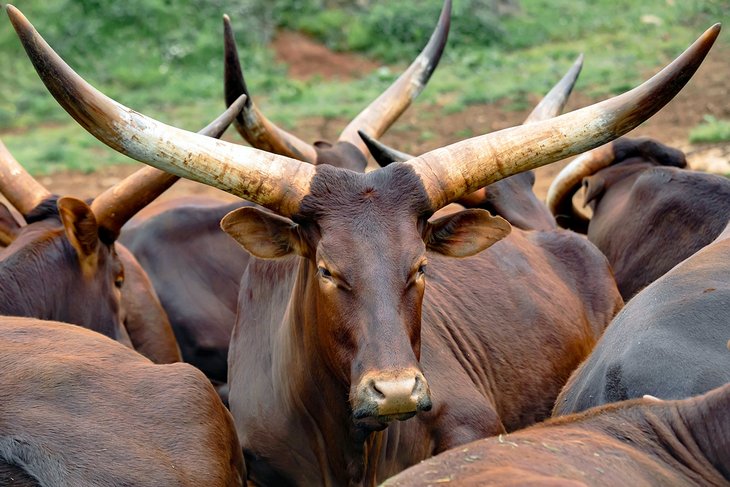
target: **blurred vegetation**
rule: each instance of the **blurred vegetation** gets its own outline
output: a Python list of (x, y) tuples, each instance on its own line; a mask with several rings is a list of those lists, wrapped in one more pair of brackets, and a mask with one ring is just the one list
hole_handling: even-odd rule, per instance
[[(90, 82), (123, 103), (169, 123), (196, 131), (222, 110), (222, 13), (231, 15), (247, 80), (256, 101), (274, 121), (292, 129), (303, 117), (352, 117), (386, 88), (423, 47), (434, 26), (443, 1), (343, 0), (130, 0), (120, 3), (103, 0), (17, 0), (17, 5), (58, 53)], [(418, 103), (436, 104), (446, 112), (457, 112), (469, 105), (507, 98), (515, 107), (525, 106), (528, 94), (542, 94), (560, 77), (581, 51), (587, 55), (578, 89), (598, 98), (630, 88), (675, 56), (712, 23), (723, 19), (730, 10), (730, 0), (454, 0), (451, 32), (443, 61)], [(8, 20), (0, 21), (0, 130), (3, 140), (19, 160), (40, 173), (63, 167), (90, 168), (99, 163), (124, 161), (76, 127), (45, 90), (28, 61)], [(317, 38), (335, 50), (360, 52), (383, 63), (384, 67), (349, 83), (315, 79), (305, 81), (287, 78), (285, 66), (275, 62), (267, 44), (278, 28), (296, 29)], [(55, 148), (42, 150), (40, 141)]]
[(691, 130), (689, 137), (690, 142), (695, 143), (715, 143), (719, 142), (730, 141), (730, 120), (722, 120), (710, 115), (706, 115), (703, 122), (698, 125)]

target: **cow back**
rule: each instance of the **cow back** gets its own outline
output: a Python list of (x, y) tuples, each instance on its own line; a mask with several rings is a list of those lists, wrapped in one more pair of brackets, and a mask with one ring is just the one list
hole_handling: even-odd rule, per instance
[(232, 420), (208, 381), (199, 371), (186, 364), (156, 365), (136, 353), (98, 334), (72, 325), (21, 318), (3, 317), (0, 321), (0, 335), (3, 344), (0, 355), (4, 379), (1, 386), (3, 400), (0, 405), (0, 459), (23, 470), (44, 485), (65, 486), (88, 485), (108, 486), (129, 485), (240, 485), (243, 473), (239, 446), (234, 433)]

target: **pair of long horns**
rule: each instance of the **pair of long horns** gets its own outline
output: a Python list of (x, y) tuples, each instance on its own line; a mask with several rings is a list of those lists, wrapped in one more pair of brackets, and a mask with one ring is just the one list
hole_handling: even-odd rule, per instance
[[(583, 65), (583, 55), (580, 54), (569, 70), (561, 79), (545, 96), (531, 112), (523, 123), (524, 124), (546, 120), (557, 116), (562, 112), (574, 87)], [(370, 136), (364, 131), (357, 132), (378, 164), (383, 168), (393, 162), (404, 162), (414, 158), (415, 156), (399, 151), (382, 143), (375, 138)]]
[[(87, 130), (109, 146), (140, 161), (168, 172), (216, 187), (266, 207), (281, 215), (292, 217), (298, 214), (301, 202), (309, 193), (309, 187), (317, 172), (316, 166), (264, 151), (215, 140), (166, 125), (123, 106), (94, 89), (67, 66), (47, 44), (16, 8), (8, 5), (8, 14), (30, 58), (44, 83), (60, 104)], [(711, 48), (721, 28), (717, 24), (708, 30), (676, 60), (651, 79), (631, 91), (597, 104), (551, 119), (511, 128), (467, 140), (432, 151), (404, 163), (420, 176), (433, 211), (497, 180), (590, 150), (624, 134), (651, 116), (672, 99), (689, 80)]]
[(582, 233), (586, 233), (589, 219), (573, 206), (572, 199), (574, 195), (581, 186), (584, 179), (604, 169), (634, 157), (640, 157), (647, 161), (651, 161), (659, 165), (679, 167), (686, 167), (686, 157), (682, 151), (667, 146), (649, 138), (643, 137), (635, 139), (622, 138), (582, 154), (569, 163), (556, 177), (552, 182), (547, 192), (547, 205), (561, 227), (569, 228)]
[[(124, 224), (135, 214), (151, 202), (177, 181), (179, 177), (151, 167), (145, 166), (105, 191), (92, 201), (91, 207), (99, 225), (103, 227), (109, 235), (116, 237)], [(0, 191), (17, 210), (24, 216), (28, 214), (42, 202), (51, 196), (51, 192), (35, 179), (12, 155), (0, 140)], [(243, 107), (246, 96), (242, 96), (223, 113), (198, 133), (207, 137), (220, 138)]]
[[(452, 0), (445, 0), (437, 25), (424, 49), (401, 76), (383, 93), (348, 124), (339, 137), (339, 142), (348, 142), (354, 145), (367, 157), (368, 152), (364, 143), (357, 135), (358, 129), (375, 138), (382, 136), (385, 132), (423, 90), (439, 62), (447, 40), (450, 24)], [(224, 19), (225, 94), (226, 102), (231, 104), (240, 94), (245, 94), (249, 97), (245, 107), (235, 124), (238, 131), (253, 147), (307, 162), (316, 163), (317, 155), (314, 146), (283, 130), (265, 117), (256, 106), (251, 98), (243, 76), (230, 19), (225, 14)]]

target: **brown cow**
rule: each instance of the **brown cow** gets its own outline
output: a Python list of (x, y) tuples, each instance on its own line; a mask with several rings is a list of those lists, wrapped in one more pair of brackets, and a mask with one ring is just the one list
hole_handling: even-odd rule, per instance
[[(623, 138), (579, 157), (564, 169), (553, 182), (548, 193), (548, 203), (560, 225), (584, 233), (607, 257), (614, 271), (621, 294), (627, 300), (678, 264), (714, 240), (730, 220), (730, 178), (688, 170), (683, 152), (647, 138), (630, 139)], [(592, 210), (593, 216), (588, 220), (572, 207), (572, 197), (581, 184), (586, 188), (585, 202)]]
[[(222, 203), (212, 199), (182, 198), (175, 201), (162, 203), (154, 212), (132, 220), (124, 229), (120, 240), (132, 251), (149, 275), (172, 324), (185, 361), (195, 365), (217, 384), (227, 383), (227, 359), (231, 333), (237, 312), (237, 299), (240, 280), (250, 255), (220, 230), (220, 220), (231, 211), (251, 203)], [(365, 169), (367, 161), (363, 148), (353, 144), (351, 130), (345, 129), (336, 145), (320, 141), (311, 146), (274, 125), (259, 111), (249, 95), (241, 69), (230, 21), (226, 15), (224, 19), (225, 53), (225, 86), (226, 100), (229, 105), (242, 95), (247, 95), (246, 103), (236, 125), (243, 137), (255, 147), (300, 159), (315, 164), (328, 164), (360, 171)], [(380, 136), (422, 90), (437, 65), (446, 42), (450, 23), (451, 0), (444, 3), (437, 26), (422, 53), (393, 85), (348, 125), (367, 123)]]
[(0, 367), (3, 375), (0, 390), (0, 484), (27, 486), (173, 486), (238, 486), (246, 475), (232, 419), (204, 375), (188, 364), (156, 365), (138, 354), (96, 333), (69, 324), (26, 318), (0, 317)]
[[(263, 484), (372, 484), (432, 454), (482, 436), (518, 428), (543, 417), (567, 371), (585, 355), (616, 306), (617, 295), (587, 289), (577, 274), (556, 275), (548, 263), (558, 260), (608, 276), (606, 260), (583, 263), (561, 253), (559, 239), (572, 238), (564, 232), (540, 249), (527, 243), (545, 236), (515, 232), (513, 239), (523, 244), (496, 243), (488, 252), (478, 253), (510, 233), (507, 222), (480, 209), (458, 211), (432, 221), (428, 220), (439, 208), (496, 180), (588, 150), (630, 130), (667, 103), (692, 76), (720, 31), (716, 24), (672, 64), (632, 92), (560, 117), (467, 140), (366, 174), (324, 165), (317, 166), (252, 148), (212, 141), (162, 124), (122, 106), (95, 90), (63, 63), (16, 8), (7, 7), (12, 23), (47, 88), (74, 118), (108, 145), (144, 162), (239, 195), (276, 213), (248, 207), (233, 211), (221, 225), (255, 256), (279, 260), (252, 259), (242, 280), (240, 316), (232, 337), (229, 372), (231, 407), (248, 461), (250, 479)], [(557, 301), (562, 317), (579, 305), (581, 320), (544, 324), (555, 317)], [(427, 273), (430, 291), (424, 295)]]
[(557, 486), (600, 486), (611, 487), (619, 485), (690, 486), (727, 486), (730, 482), (730, 383), (701, 396), (677, 401), (658, 401), (654, 399), (638, 399), (595, 408), (583, 413), (552, 420), (525, 430), (464, 445), (427, 460), (388, 480), (383, 486), (394, 487), (438, 485), (479, 486), (504, 485)]
[[(168, 187), (164, 183), (175, 178), (153, 168), (144, 168), (99, 196), (90, 206), (76, 198), (57, 198), (27, 173), (0, 141), (0, 189), (24, 217), (28, 225), (23, 227), (6, 219), (6, 234), (13, 237), (0, 256), (0, 314), (58, 320), (81, 325), (136, 346), (155, 360), (168, 362), (180, 360), (179, 352), (166, 317), (144, 272), (131, 254), (123, 250), (120, 260), (114, 243), (120, 228), (127, 219)], [(220, 136), (243, 104), (242, 99), (204, 130), (211, 136)], [(125, 270), (125, 264), (132, 282), (124, 292)], [(120, 299), (126, 306), (120, 315)]]

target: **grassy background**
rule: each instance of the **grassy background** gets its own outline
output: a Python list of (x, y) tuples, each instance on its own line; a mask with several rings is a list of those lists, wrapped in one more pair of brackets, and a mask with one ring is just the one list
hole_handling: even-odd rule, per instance
[[(18, 0), (16, 4), (49, 42), (82, 76), (113, 98), (168, 123), (197, 131), (222, 110), (222, 13), (231, 15), (248, 83), (257, 102), (274, 121), (291, 129), (308, 117), (352, 117), (382, 91), (419, 52), (433, 29), (442, 0), (397, 1), (389, 0), (128, 0), (120, 3), (101, 0)], [(618, 93), (642, 81), (646, 73), (670, 61), (707, 27), (730, 13), (730, 0), (454, 0), (453, 26), (442, 62), (418, 103), (437, 105), (448, 114), (465, 109), (468, 105), (507, 99), (516, 108), (525, 106), (527, 95), (544, 93), (582, 51), (587, 56), (578, 88), (596, 98)], [(37, 175), (67, 168), (89, 171), (101, 164), (127, 162), (126, 158), (110, 151), (75, 125), (44, 89), (26, 57), (8, 20), (0, 20), (0, 136), (19, 160)], [(266, 43), (280, 26), (312, 35), (336, 50), (360, 52), (383, 63), (383, 68), (350, 82), (288, 80), (284, 66), (275, 63)], [(712, 138), (727, 133), (727, 120), (706, 120)], [(724, 32), (720, 42), (728, 42)]]

